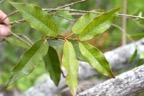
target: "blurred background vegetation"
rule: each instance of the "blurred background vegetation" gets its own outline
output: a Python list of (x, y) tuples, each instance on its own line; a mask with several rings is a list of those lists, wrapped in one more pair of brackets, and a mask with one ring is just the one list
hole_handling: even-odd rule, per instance
[[(6, 42), (0, 42), (0, 85), (2, 86), (5, 84), (9, 77), (10, 73), (12, 69), (18, 61), (20, 57), (25, 50), (25, 49), (16, 46), (9, 43), (5, 41)], [(92, 44), (97, 47), (104, 52), (115, 48), (121, 46), (121, 30), (112, 26), (111, 28), (101, 35), (94, 39), (89, 41)], [(121, 7), (122, 5), (122, 0), (87, 0), (86, 2), (78, 4), (71, 6), (72, 9), (85, 10), (91, 10), (98, 9), (105, 10), (109, 10), (116, 7)], [(40, 66), (36, 68), (32, 74), (25, 78), (19, 80), (14, 84), (10, 87), (16, 87), (22, 91), (26, 90), (27, 89), (35, 83), (37, 78), (43, 73), (47, 73), (46, 72), (43, 65), (40, 65)], [(127, 25), (127, 30), (128, 35), (132, 35), (132, 36), (134, 40), (138, 39), (140, 39), (136, 37), (143, 37), (144, 25), (143, 19), (133, 18), (128, 18)], [(77, 1), (79, 0), (12, 0), (10, 1), (18, 2), (22, 2), (36, 4), (43, 8), (53, 8), (72, 2)], [(12, 26), (12, 31), (17, 34), (23, 34), (30, 38), (33, 42), (34, 42), (41, 37), (41, 34), (27, 25), (27, 23), (23, 23), (21, 24), (16, 24)], [(143, 0), (138, 0), (136, 1), (132, 0), (128, 0), (127, 14), (138, 16), (139, 15), (143, 16), (144, 11)], [(54, 17), (54, 18), (58, 23), (61, 34), (67, 34), (67, 32), (71, 32), (71, 26), (72, 26), (74, 22), (72, 22), (61, 17), (55, 16)], [(16, 10), (9, 2), (9, 0), (2, 0), (4, 1), (0, 3), (0, 10), (2, 10), (6, 13), (8, 14)], [(61, 15), (65, 16), (70, 19), (76, 19), (80, 16), (74, 16), (69, 13), (70, 12), (64, 11), (58, 11), (57, 13)], [(23, 17), (18, 13), (9, 18), (11, 22), (15, 20), (19, 20)], [(118, 16), (114, 22), (115, 25), (121, 26), (121, 16)], [(128, 42), (131, 42), (129, 38), (127, 38)], [(118, 12), (120, 13), (123, 11), (121, 10)]]

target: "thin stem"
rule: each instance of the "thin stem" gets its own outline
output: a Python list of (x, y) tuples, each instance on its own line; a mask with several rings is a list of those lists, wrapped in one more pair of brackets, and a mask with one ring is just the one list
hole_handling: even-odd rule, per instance
[[(123, 28), (122, 28), (119, 26), (115, 24), (112, 24), (112, 26), (116, 27), (118, 29), (122, 32), (124, 31)], [(129, 39), (130, 41), (134, 42), (134, 41), (128, 33), (126, 33), (126, 35)]]
[(47, 9), (42, 9), (45, 11), (49, 11), (47, 12), (54, 11), (66, 11), (79, 13), (88, 13), (99, 14), (103, 12), (99, 12), (89, 11), (83, 10), (71, 9), (58, 9), (54, 8), (51, 8)]
[(127, 17), (134, 18), (144, 19), (144, 17), (140, 16), (131, 15), (125, 14), (117, 14), (117, 16), (127, 16), (125, 17), (129, 18)]
[(69, 21), (74, 22), (76, 21), (76, 19), (72, 19), (65, 17), (62, 15), (58, 14), (54, 14), (54, 15), (65, 19)]
[(88, 0), (82, 0), (74, 2), (61, 6), (57, 7), (59, 9), (72, 6), (76, 4), (81, 3), (86, 1)]
[(31, 45), (35, 44), (25, 35), (20, 35), (23, 37), (30, 43), (31, 43)]
[(7, 18), (19, 12), (17, 11), (15, 11), (9, 14), (4, 18), (3, 18), (2, 22)]
[(31, 47), (31, 44), (27, 42), (19, 36), (16, 34), (12, 32), (9, 32), (18, 39), (26, 44)]
[[(78, 15), (84, 15), (79, 13), (86, 13), (99, 14), (103, 12), (99, 12), (87, 11), (83, 10), (69, 9), (51, 9), (53, 10), (57, 11), (55, 10), (61, 10), (65, 11), (76, 12), (74, 14), (72, 13), (70, 14), (77, 15), (76, 13), (78, 13)], [(128, 18), (137, 18), (144, 19), (144, 17), (140, 16), (131, 15), (125, 14), (117, 14), (117, 16), (126, 16)], [(23, 23), (26, 21), (23, 19), (19, 19), (21, 20), (17, 20), (10, 23), (10, 25), (18, 24)], [(73, 21), (73, 20), (68, 19), (70, 18), (65, 18), (64, 16), (56, 14), (53, 15), (56, 15), (60, 17), (62, 17), (68, 20)], [(45, 11), (52, 10), (50, 9), (45, 9)]]
[(79, 38), (69, 38), (70, 36), (74, 34), (75, 33), (72, 33), (66, 37), (57, 37), (53, 38), (49, 37), (46, 37), (47, 40), (58, 40), (62, 41), (69, 40), (79, 41)]
[(10, 25), (18, 24), (23, 23), (26, 21), (23, 19), (19, 19), (21, 20), (17, 20), (10, 23)]
[(65, 39), (66, 39), (73, 35), (74, 33), (72, 31), (72, 33), (65, 37)]
[[(113, 24), (111, 25), (117, 28), (122, 32), (123, 30), (121, 27), (115, 24)], [(133, 42), (135, 42), (128, 33), (126, 35), (129, 39), (130, 40)], [(137, 50), (138, 49), (140, 48), (138, 47), (137, 44), (134, 43), (134, 44)]]
[[(67, 7), (73, 6), (73, 5), (87, 1), (88, 0), (81, 0), (79, 1), (74, 2), (67, 4), (65, 4), (65, 5), (54, 8), (51, 8), (56, 10), (61, 9)], [(47, 10), (47, 12), (50, 12), (55, 10), (50, 10), (44, 9), (42, 10)]]
[[(122, 45), (125, 45), (126, 43), (126, 28), (127, 20), (127, 16), (123, 15), (122, 18), (122, 30), (123, 28), (122, 35)], [(127, 12), (127, 0), (123, 0), (123, 14), (126, 14)]]

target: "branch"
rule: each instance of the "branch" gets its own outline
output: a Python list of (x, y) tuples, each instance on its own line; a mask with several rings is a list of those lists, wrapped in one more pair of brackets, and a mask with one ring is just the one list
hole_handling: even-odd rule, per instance
[(110, 79), (98, 85), (94, 86), (94, 87), (87, 90), (79, 94), (78, 96), (138, 96), (139, 93), (143, 92), (144, 88), (144, 65), (141, 66), (136, 68), (130, 71), (124, 73), (117, 76), (113, 79)]
[(138, 16), (126, 14), (117, 14), (117, 16), (125, 16), (131, 18), (135, 18), (144, 19), (144, 17), (138, 15)]
[(71, 22), (74, 22), (78, 19), (72, 19), (62, 16), (64, 15), (57, 14), (53, 14), (53, 16), (57, 16), (62, 18)]
[[(100, 14), (104, 12), (96, 12), (83, 10), (71, 9), (61, 9), (53, 8), (45, 9), (47, 8), (43, 9), (43, 10), (47, 12), (56, 11), (60, 11), (58, 10), (64, 11), (68, 11), (73, 15), (83, 15), (83, 13), (87, 13), (96, 14)], [(128, 18), (135, 18), (144, 19), (144, 17), (140, 16), (131, 15), (127, 14), (117, 14), (118, 17), (126, 16)], [(26, 21), (23, 19), (19, 19), (21, 20), (17, 20), (10, 23), (10, 25), (18, 24), (23, 23)], [(58, 16), (65, 18), (64, 19), (69, 19), (63, 16), (59, 16), (61, 15)], [(10, 15), (10, 16), (14, 15), (12, 13), (15, 13), (17, 11), (10, 13), (11, 14), (13, 15)], [(72, 21), (74, 20), (70, 20), (70, 19), (68, 20)], [(53, 14), (56, 15), (58, 14)]]
[[(138, 49), (138, 53), (144, 52), (144, 39), (142, 39), (138, 41), (127, 45), (123, 46), (111, 51), (105, 53), (105, 55), (111, 66), (113, 70), (113, 71), (117, 71), (121, 69), (125, 69), (130, 66), (131, 66), (136, 63), (136, 59), (133, 63), (132, 61), (132, 64), (128, 64), (128, 61), (129, 59), (132, 55), (136, 48)], [(43, 94), (45, 96), (49, 95), (54, 96), (54, 94), (59, 94), (57, 93), (66, 86), (65, 82), (65, 78), (61, 78), (61, 79), (60, 83), (58, 87), (56, 87), (52, 81), (51, 81), (49, 76), (46, 76), (44, 80), (40, 83), (39, 83), (32, 87), (24, 93), (24, 96), (29, 96), (29, 94), (32, 94), (32, 96), (38, 93), (41, 94)], [(97, 74), (96, 70), (91, 67), (88, 63), (79, 61), (79, 79), (80, 81), (91, 77), (95, 75), (97, 75)], [(67, 71), (63, 71), (64, 73)]]
[[(47, 9), (43, 8), (42, 10), (46, 11), (47, 12), (55, 11), (62, 10), (66, 10), (64, 9), (63, 8), (72, 6), (86, 1), (88, 0), (79, 0), (81, 1), (72, 2), (68, 4), (62, 5), (64, 6), (59, 6), (55, 8), (51, 8)], [(17, 24), (19, 24), (25, 22), (25, 20), (21, 19), (20, 20), (16, 20), (16, 21), (10, 23), (10, 25)], [(20, 11), (15, 11), (11, 13), (6, 16), (2, 21), (11, 16), (19, 12)], [(71, 11), (74, 10), (73, 8)], [(69, 11), (70, 11), (70, 10), (69, 9)], [(77, 12), (78, 12), (78, 11), (77, 10)]]
[[(123, 28), (122, 35), (122, 45), (125, 45), (126, 43), (126, 29), (127, 17), (128, 16), (124, 15), (122, 17), (122, 30)], [(127, 12), (127, 0), (123, 0), (122, 3), (123, 1), (123, 6), (122, 11), (123, 9), (123, 14), (126, 14)]]
[[(32, 43), (30, 42), (28, 42), (16, 34), (12, 32), (9, 32), (18, 39), (26, 44), (30, 47), (32, 46)], [(30, 43), (31, 43), (31, 44), (30, 45)]]
[(19, 19), (21, 20), (17, 20), (10, 23), (10, 25), (19, 24), (23, 23), (24, 22), (26, 21), (23, 19)]
[(81, 1), (72, 2), (72, 3), (61, 6), (60, 6), (56, 8), (59, 9), (72, 6), (76, 4), (81, 3), (86, 1), (88, 0), (79, 0)]

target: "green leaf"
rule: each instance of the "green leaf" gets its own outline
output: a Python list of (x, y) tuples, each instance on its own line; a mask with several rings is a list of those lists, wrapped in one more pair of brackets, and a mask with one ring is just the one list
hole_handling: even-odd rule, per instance
[(143, 63), (143, 59), (139, 59), (137, 63), (135, 64), (138, 66), (142, 65)]
[(142, 59), (144, 59), (144, 53), (141, 53), (139, 58)]
[(94, 68), (99, 72), (107, 76), (114, 77), (114, 76), (110, 68), (110, 66), (108, 62), (102, 52), (93, 46), (83, 42), (80, 42), (79, 44), (80, 50), (84, 57), (85, 56), (88, 60), (90, 65)]
[[(62, 53), (64, 42), (59, 40), (48, 40), (49, 45), (54, 47), (56, 50), (58, 54), (59, 58), (63, 58), (62, 57), (62, 54), (64, 53)], [(61, 63), (61, 59), (60, 60)]]
[(28, 48), (27, 49), (31, 47), (29, 46), (25, 43), (21, 41), (15, 37), (14, 36), (10, 36), (10, 37), (5, 38), (6, 41), (14, 45), (19, 46), (24, 48)]
[(88, 62), (87, 58), (82, 55), (79, 48), (79, 43), (77, 41), (71, 40), (70, 41), (72, 44), (74, 48), (76, 55), (77, 59), (80, 59), (78, 60)]
[(133, 34), (129, 34), (131, 38), (139, 39), (144, 37), (144, 33), (137, 33)]
[(30, 74), (35, 68), (36, 67), (40, 64), (44, 62), (43, 61), (42, 59), (46, 54), (48, 50), (48, 45), (47, 41), (41, 40), (40, 40), (36, 42), (29, 50), (24, 53), (20, 59), (20, 60), (13, 70), (10, 78), (7, 84), (7, 86), (8, 86), (17, 80), (21, 78)]
[(77, 90), (78, 84), (77, 76), (78, 78), (77, 74), (78, 76), (78, 62), (76, 58), (74, 49), (72, 45), (69, 41), (66, 41), (64, 44), (63, 50), (63, 54), (62, 63), (65, 68), (67, 71), (66, 82), (68, 86), (69, 87), (72, 94), (75, 95)]
[(137, 49), (136, 49), (131, 57), (128, 61), (128, 63), (131, 63), (137, 56)]
[(91, 39), (100, 34), (104, 32), (110, 27), (113, 20), (115, 16), (115, 14), (114, 13), (120, 9), (118, 8), (116, 8), (108, 12), (101, 14), (98, 16), (94, 16), (94, 15), (90, 17), (87, 17), (90, 15), (84, 15), (84, 17), (81, 17), (75, 24), (72, 29), (73, 29), (74, 33), (79, 34), (79, 37), (81, 41), (83, 41)]
[(50, 78), (54, 81), (55, 85), (58, 86), (60, 79), (61, 71), (60, 67), (60, 63), (58, 55), (56, 51), (53, 47), (49, 46), (49, 49), (47, 54), (44, 58), (45, 64), (46, 69), (48, 70), (50, 74)]
[[(94, 18), (98, 16), (98, 14), (88, 13), (86, 14), (85, 14), (79, 18), (77, 22), (73, 25), (72, 30), (74, 33), (79, 34), (80, 34), (89, 23), (93, 21)], [(96, 12), (95, 10), (94, 12)]]
[(31, 27), (39, 31), (43, 34), (47, 36), (53, 37), (57, 36), (58, 30), (57, 26), (53, 19), (49, 14), (44, 11), (39, 7), (35, 5), (31, 4), (16, 3), (12, 2), (10, 3), (21, 13), (22, 13), (24, 19), (29, 23)]

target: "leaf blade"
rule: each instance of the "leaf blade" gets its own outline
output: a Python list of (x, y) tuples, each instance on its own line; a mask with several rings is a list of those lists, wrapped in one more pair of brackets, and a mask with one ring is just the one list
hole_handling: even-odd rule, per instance
[(20, 11), (18, 12), (21, 12), (25, 20), (29, 23), (31, 27), (39, 31), (43, 34), (47, 36), (53, 37), (57, 36), (58, 30), (58, 28), (52, 17), (49, 15), (39, 7), (35, 5), (31, 4), (16, 3), (12, 2), (10, 3), (18, 10)]
[(36, 42), (29, 50), (24, 53), (20, 59), (20, 60), (16, 66), (15, 66), (13, 70), (10, 78), (7, 84), (7, 86), (8, 86), (17, 80), (23, 77), (28, 75), (33, 71), (36, 66), (44, 62), (42, 60), (43, 56), (47, 55), (46, 54), (48, 49), (48, 45), (47, 41), (41, 40), (40, 40)]
[(90, 65), (94, 68), (99, 72), (107, 76), (114, 77), (114, 76), (110, 68), (110, 66), (108, 62), (104, 56), (102, 52), (93, 46), (83, 42), (80, 42), (79, 44), (80, 50), (84, 57), (85, 56), (88, 60)]
[(48, 70), (50, 74), (50, 78), (54, 81), (55, 85), (58, 86), (60, 79), (61, 74), (60, 63), (58, 55), (56, 51), (53, 47), (49, 46), (49, 49), (46, 56), (44, 58), (45, 66), (47, 70)]
[(63, 50), (63, 54), (62, 63), (65, 68), (67, 71), (66, 82), (69, 87), (72, 94), (75, 95), (76, 93), (77, 88), (78, 84), (77, 76), (78, 74), (78, 62), (75, 55), (75, 52), (72, 45), (69, 41), (66, 41), (64, 44)]
[[(75, 24), (73, 29), (76, 29), (72, 31), (74, 31), (74, 33), (79, 34), (79, 37), (81, 41), (83, 41), (91, 39), (100, 34), (104, 32), (110, 27), (112, 22), (114, 18), (114, 13), (120, 9), (118, 8), (116, 8), (112, 10), (111, 11), (103, 13), (98, 16), (94, 16), (90, 18), (90, 17), (84, 19), (86, 19), (84, 23), (81, 24), (77, 23)], [(83, 20), (80, 20), (84, 18), (80, 18), (77, 22), (81, 21)], [(78, 26), (83, 26), (82, 28)], [(87, 20), (91, 19), (90, 20), (90, 21)]]
[(135, 49), (135, 50), (130, 58), (129, 57), (128, 63), (131, 63), (137, 56), (137, 49)]
[[(98, 14), (94, 14), (88, 13), (80, 17), (74, 25), (73, 24), (72, 31), (76, 34), (80, 34), (83, 30), (85, 27), (86, 26), (91, 22), (92, 22), (92, 21), (97, 15)], [(94, 10), (94, 12), (95, 12), (95, 11)]]

